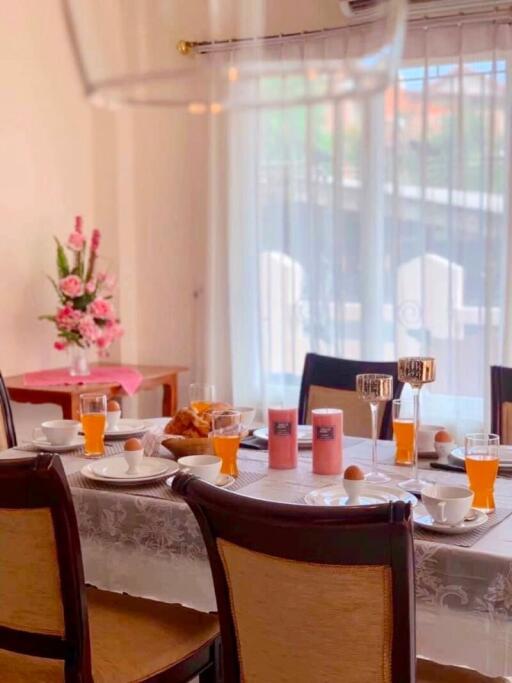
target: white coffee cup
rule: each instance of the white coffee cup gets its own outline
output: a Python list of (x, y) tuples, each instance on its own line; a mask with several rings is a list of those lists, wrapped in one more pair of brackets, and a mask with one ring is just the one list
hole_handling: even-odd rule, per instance
[(206, 455), (195, 455), (185, 456), (178, 459), (178, 463), (181, 469), (183, 469), (203, 480), (215, 484), (219, 476), (222, 462), (217, 456), (204, 454)]
[[(67, 445), (71, 443), (77, 438), (80, 426), (80, 422), (68, 419), (62, 419), (60, 420), (54, 420), (46, 421), (41, 424), (41, 430), (48, 442), (54, 445)], [(38, 430), (35, 430), (35, 434), (37, 435)]]
[(144, 455), (144, 449), (140, 449), (136, 450), (130, 450), (132, 451), (124, 450), (123, 455), (128, 465), (127, 474), (137, 474), (139, 470), (139, 467), (142, 462)]
[(121, 409), (116, 411), (107, 411), (106, 416), (107, 423), (107, 427), (108, 431), (116, 431), (118, 428), (118, 423), (121, 416)]
[(437, 484), (430, 484), (422, 489), (421, 494), (421, 499), (424, 506), (435, 522), (450, 525), (456, 525), (462, 522), (472, 506), (473, 502), (474, 494), (469, 488), (460, 486), (448, 486)]

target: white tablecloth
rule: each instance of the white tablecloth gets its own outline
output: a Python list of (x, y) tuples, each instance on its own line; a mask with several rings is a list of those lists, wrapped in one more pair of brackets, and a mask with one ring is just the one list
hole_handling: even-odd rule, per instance
[[(180, 602), (202, 610), (215, 609), (215, 599), (209, 567), (197, 524), (185, 503), (131, 495), (127, 490), (107, 491), (72, 488), (79, 523), (86, 580), (99, 587), (169, 602)], [(419, 655), (443, 663), (467, 666), (491, 676), (512, 675), (512, 570), (512, 516), (491, 530), (469, 549), (425, 541), (415, 541), (417, 614), (417, 647)], [(295, 502), (311, 489), (331, 483), (335, 478), (311, 474), (311, 454), (301, 450), (298, 469), (283, 471), (267, 470), (267, 453), (246, 450), (240, 450), (241, 466), (266, 475), (242, 490), (241, 494), (266, 500)], [(346, 437), (344, 447), (344, 465), (355, 463), (369, 465), (370, 443), (365, 440)], [(389, 442), (380, 442), (380, 456), (384, 469), (395, 479), (405, 478), (409, 470), (392, 465), (394, 446)], [(496, 485), (497, 506), (512, 507), (512, 481), (499, 478)], [(428, 470), (423, 474), (433, 481), (465, 483), (465, 474)], [(73, 456), (63, 456), (66, 473), (76, 472), (87, 461)], [(12, 451), (1, 456), (20, 457), (20, 451)]]

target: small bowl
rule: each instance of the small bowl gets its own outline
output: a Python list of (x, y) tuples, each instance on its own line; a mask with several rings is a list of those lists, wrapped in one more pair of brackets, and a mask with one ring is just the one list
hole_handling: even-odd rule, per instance
[(217, 456), (204, 454), (199, 454), (197, 455), (191, 455), (179, 458), (178, 463), (181, 469), (185, 470), (201, 479), (210, 483), (215, 484), (219, 476), (222, 462)]
[(73, 442), (77, 438), (80, 425), (79, 421), (67, 419), (59, 419), (42, 422), (41, 429), (44, 435), (49, 442), (54, 445), (67, 445)]

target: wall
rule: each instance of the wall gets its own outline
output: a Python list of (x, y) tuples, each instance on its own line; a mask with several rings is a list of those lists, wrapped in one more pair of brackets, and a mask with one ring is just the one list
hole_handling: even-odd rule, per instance
[[(196, 231), (204, 224), (205, 208), (202, 181), (206, 168), (201, 162), (204, 151), (205, 120), (177, 112), (111, 112), (93, 109), (83, 97), (67, 41), (58, 0), (19, 0), (15, 3), (2, 3), (0, 27), (0, 78), (4, 94), (0, 115), (0, 251), (2, 266), (0, 302), (2, 313), (0, 368), (5, 375), (66, 364), (67, 358), (52, 349), (54, 334), (51, 324), (38, 321), (36, 316), (55, 309), (55, 296), (44, 275), (54, 272), (53, 233), (65, 237), (77, 212), (83, 213), (88, 228), (96, 226), (103, 230), (104, 240), (101, 253), (106, 265), (119, 275), (122, 286), (117, 302), (127, 333), (112, 357), (129, 362), (193, 365), (194, 356), (194, 293), (198, 264)], [(29, 436), (34, 422), (58, 414), (56, 407), (15, 406), (15, 414), (21, 436)], [(139, 407), (136, 403), (126, 408), (133, 413), (154, 414), (159, 411), (159, 396), (146, 396)], [(182, 377), (182, 387), (189, 381), (187, 376)]]

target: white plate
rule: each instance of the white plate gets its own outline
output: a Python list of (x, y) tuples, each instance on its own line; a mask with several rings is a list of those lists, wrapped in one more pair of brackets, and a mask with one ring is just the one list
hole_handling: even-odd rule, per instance
[(149, 426), (144, 422), (140, 420), (124, 419), (119, 419), (116, 429), (105, 431), (105, 439), (110, 440), (127, 438), (138, 435), (148, 430)]
[(150, 478), (160, 474), (168, 473), (169, 469), (169, 462), (173, 462), (167, 459), (152, 457), (144, 457), (138, 469), (137, 473), (132, 474), (128, 474), (128, 465), (125, 459), (122, 455), (118, 455), (99, 459), (98, 461), (91, 463), (90, 467), (94, 474), (102, 478), (115, 479), (135, 479)]
[[(312, 425), (298, 425), (297, 430), (298, 443), (302, 444), (311, 444), (313, 436), (312, 429)], [(254, 436), (263, 440), (268, 441), (268, 427), (258, 429), (253, 432)]]
[(81, 473), (88, 479), (98, 482), (108, 483), (112, 485), (126, 486), (139, 484), (143, 484), (162, 479), (169, 476), (170, 473), (177, 471), (179, 467), (177, 463), (171, 460), (156, 458), (150, 458), (153, 460), (165, 460), (169, 466), (163, 473), (136, 478), (111, 478), (105, 477), (95, 474), (91, 467), (96, 463), (87, 464), (81, 469)]
[(487, 514), (472, 508), (472, 512), (476, 513), (476, 518), (470, 521), (464, 521), (458, 525), (451, 525), (436, 523), (431, 516), (427, 514), (422, 514), (414, 515), (414, 523), (421, 528), (428, 530), (450, 535), (465, 533), (479, 527), (487, 522), (488, 518)]
[[(379, 485), (365, 484), (359, 497), (360, 505), (370, 505), (394, 502), (400, 500), (411, 503), (414, 507), (418, 501), (416, 496), (397, 487), (392, 485)], [(348, 497), (342, 482), (314, 490), (308, 493), (305, 497), (305, 502), (310, 505), (337, 506), (346, 506)]]
[(37, 448), (42, 451), (47, 452), (57, 452), (57, 453), (70, 451), (75, 449), (80, 448), (84, 445), (85, 441), (82, 436), (77, 436), (70, 444), (62, 445), (57, 445), (53, 444), (43, 437), (36, 439), (31, 442), (31, 445)]
[[(228, 488), (232, 486), (235, 482), (235, 478), (230, 475), (220, 474), (216, 481), (215, 485), (220, 488)], [(171, 476), (165, 482), (167, 486), (172, 487), (172, 483), (175, 476)]]
[[(499, 448), (499, 461), (500, 459), (499, 468), (508, 470), (512, 469), (512, 446), (502, 445)], [(465, 449), (462, 447), (458, 447), (451, 450), (450, 457), (458, 464), (464, 464), (465, 456)]]

